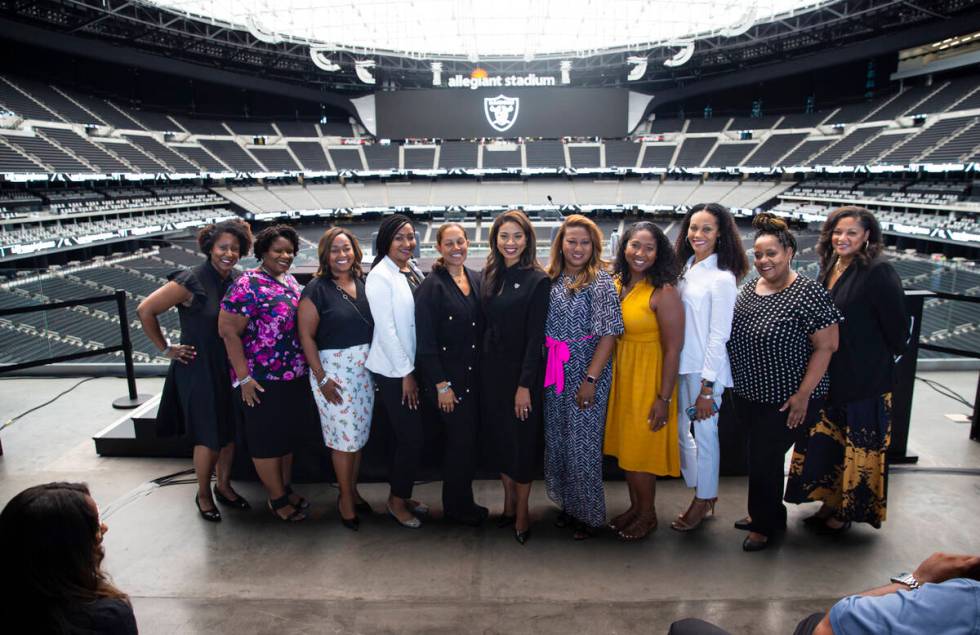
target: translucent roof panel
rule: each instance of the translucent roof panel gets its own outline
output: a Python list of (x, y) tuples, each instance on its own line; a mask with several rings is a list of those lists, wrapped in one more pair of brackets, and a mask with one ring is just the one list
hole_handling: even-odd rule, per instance
[(615, 50), (639, 50), (658, 44), (712, 34), (738, 35), (756, 23), (769, 21), (777, 16), (814, 9), (828, 0), (402, 0), (143, 0), (169, 10), (241, 29), (246, 29), (265, 41), (298, 41), (341, 50), (436, 58), (485, 59), (497, 56), (519, 56), (528, 60), (562, 54), (579, 57)]

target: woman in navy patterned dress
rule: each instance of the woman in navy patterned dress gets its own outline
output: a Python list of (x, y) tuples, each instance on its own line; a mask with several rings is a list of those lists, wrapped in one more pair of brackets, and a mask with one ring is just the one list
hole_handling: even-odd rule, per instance
[(545, 477), (548, 496), (563, 509), (555, 525), (575, 527), (575, 540), (591, 537), (606, 521), (602, 473), (602, 450), (606, 409), (611, 383), (611, 358), (616, 338), (624, 330), (620, 306), (612, 278), (603, 268), (601, 233), (595, 223), (580, 214), (566, 217), (553, 242), (548, 272), (552, 285), (545, 329), (547, 356), (545, 383)]

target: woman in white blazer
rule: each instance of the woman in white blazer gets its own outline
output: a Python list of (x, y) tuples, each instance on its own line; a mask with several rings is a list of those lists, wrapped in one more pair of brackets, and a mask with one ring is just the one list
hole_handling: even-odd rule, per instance
[(412, 260), (416, 244), (415, 232), (410, 220), (403, 215), (395, 214), (384, 219), (380, 225), (374, 247), (375, 257), (364, 287), (375, 324), (371, 346), (365, 365), (372, 372), (380, 400), (392, 428), (395, 448), (389, 474), (390, 492), (387, 505), (388, 513), (403, 527), (417, 528), (422, 525), (417, 515), (428, 511), (427, 506), (410, 499), (423, 447), (423, 429), (419, 407), (419, 388), (414, 374), (416, 346), (414, 292), (425, 277)]
[(718, 491), (720, 452), (718, 429), (718, 411), (724, 389), (733, 384), (726, 344), (730, 335), (738, 282), (745, 274), (749, 266), (737, 227), (729, 209), (716, 203), (694, 205), (685, 217), (676, 242), (677, 259), (685, 264), (678, 285), (685, 311), (685, 332), (680, 362), (678, 392), (678, 428), (682, 474), (688, 487), (695, 488), (695, 496), (689, 508), (670, 525), (679, 532), (696, 529), (710, 510), (713, 514)]

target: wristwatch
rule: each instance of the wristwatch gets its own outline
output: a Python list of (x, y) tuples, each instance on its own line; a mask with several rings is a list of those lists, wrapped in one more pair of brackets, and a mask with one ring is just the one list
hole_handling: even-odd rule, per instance
[(912, 573), (904, 572), (890, 578), (891, 582), (904, 585), (913, 590), (920, 588), (920, 583), (916, 579)]
[(713, 389), (715, 382), (710, 380), (702, 379), (701, 381), (701, 385), (706, 388)]
[(596, 377), (587, 374), (585, 379), (587, 383), (591, 384), (595, 384), (596, 382)]

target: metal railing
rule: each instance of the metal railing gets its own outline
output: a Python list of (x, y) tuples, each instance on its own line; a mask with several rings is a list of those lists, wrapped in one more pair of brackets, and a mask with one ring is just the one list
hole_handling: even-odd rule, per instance
[[(0, 366), (0, 374), (57, 363), (67, 362), (117, 352), (123, 352), (128, 394), (113, 401), (112, 406), (118, 409), (129, 409), (137, 407), (148, 399), (148, 395), (139, 395), (137, 391), (133, 358), (133, 352), (129, 329), (126, 291), (118, 290), (112, 294), (108, 294), (64, 301), (53, 302), (29, 306), (0, 309), (0, 318), (13, 315), (18, 315), (114, 301), (117, 307), (120, 329), (120, 343), (116, 345), (24, 362)], [(4, 453), (0, 443), (0, 456)]]

